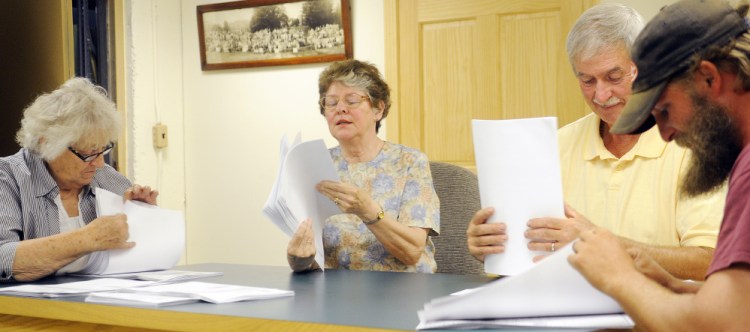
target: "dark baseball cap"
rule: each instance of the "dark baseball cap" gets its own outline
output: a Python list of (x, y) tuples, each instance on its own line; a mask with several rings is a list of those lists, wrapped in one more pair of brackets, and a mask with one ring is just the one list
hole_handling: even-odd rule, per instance
[(725, 44), (749, 28), (747, 21), (737, 13), (727, 2), (719, 0), (683, 0), (662, 8), (660, 12), (645, 26), (636, 39), (631, 54), (632, 58), (638, 69), (638, 75), (633, 84), (633, 92), (620, 116), (609, 132), (616, 134), (633, 134), (645, 132), (655, 124), (651, 111), (671, 78), (688, 70), (690, 56), (703, 52), (710, 46)]

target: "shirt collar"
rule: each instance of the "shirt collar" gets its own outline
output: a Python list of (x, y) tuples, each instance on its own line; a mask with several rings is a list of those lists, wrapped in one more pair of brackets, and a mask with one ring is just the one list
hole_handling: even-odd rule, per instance
[[(663, 141), (661, 137), (657, 125), (653, 127), (641, 134), (638, 141), (633, 148), (620, 158), (620, 160), (631, 160), (637, 157), (646, 158), (658, 158), (663, 154), (667, 146), (667, 142)], [(585, 127), (586, 135), (584, 154), (585, 160), (591, 160), (598, 158), (603, 160), (610, 159), (617, 159), (604, 145), (603, 141), (599, 135), (599, 128), (601, 120), (598, 116), (593, 116)]]

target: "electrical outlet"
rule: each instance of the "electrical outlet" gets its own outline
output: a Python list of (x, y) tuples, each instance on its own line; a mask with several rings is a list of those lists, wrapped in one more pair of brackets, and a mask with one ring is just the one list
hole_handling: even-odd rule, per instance
[(152, 130), (153, 136), (153, 144), (155, 148), (164, 148), (168, 146), (167, 126), (163, 124), (159, 123), (154, 126)]

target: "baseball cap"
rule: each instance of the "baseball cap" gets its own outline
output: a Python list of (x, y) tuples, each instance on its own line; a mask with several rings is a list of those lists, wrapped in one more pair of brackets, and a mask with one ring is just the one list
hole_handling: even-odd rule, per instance
[(645, 132), (656, 123), (650, 113), (670, 79), (688, 69), (690, 56), (705, 51), (709, 46), (725, 44), (749, 28), (747, 21), (737, 13), (727, 2), (719, 0), (683, 0), (664, 7), (657, 15), (647, 23), (634, 42), (631, 55), (638, 69), (638, 75), (633, 84), (633, 92), (620, 116), (609, 132), (616, 134), (633, 134)]

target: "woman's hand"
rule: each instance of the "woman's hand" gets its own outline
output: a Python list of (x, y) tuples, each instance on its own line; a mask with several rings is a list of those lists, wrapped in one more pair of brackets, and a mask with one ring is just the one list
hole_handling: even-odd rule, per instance
[(288, 243), (287, 252), (287, 257), (289, 265), (295, 272), (307, 270), (311, 269), (313, 264), (316, 252), (314, 244), (314, 233), (312, 227), (312, 223), (311, 219), (307, 219), (299, 225), (297, 230)]
[(157, 197), (160, 193), (156, 190), (152, 190), (148, 185), (143, 187), (136, 184), (127, 189), (124, 194), (124, 200), (132, 200), (141, 201), (153, 205), (157, 205)]
[(347, 213), (355, 214), (363, 220), (368, 221), (376, 219), (381, 209), (380, 205), (372, 199), (368, 192), (351, 185), (334, 181), (324, 180), (316, 185), (316, 189), (322, 194), (326, 196), (336, 204), (342, 212)]
[(129, 237), (129, 227), (127, 221), (127, 217), (124, 213), (110, 216), (103, 216), (95, 219), (85, 227), (79, 230), (86, 232), (86, 239), (90, 244), (94, 251), (116, 249), (128, 249), (134, 247), (136, 243), (127, 241)]

